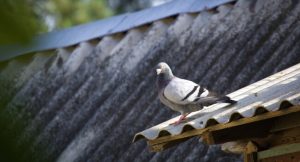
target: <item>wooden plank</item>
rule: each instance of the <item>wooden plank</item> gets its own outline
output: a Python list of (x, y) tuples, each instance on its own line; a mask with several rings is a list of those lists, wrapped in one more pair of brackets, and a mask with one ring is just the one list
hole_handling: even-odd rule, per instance
[(269, 145), (272, 146), (282, 145), (287, 144), (296, 143), (300, 143), (300, 127), (296, 127), (294, 128), (285, 130), (278, 132), (274, 132), (273, 131), (272, 136), (269, 140)]
[(270, 149), (263, 151), (258, 152), (258, 159), (263, 159), (272, 157), (277, 156), (278, 156), (291, 153), (300, 152), (300, 143), (293, 143), (295, 144), (290, 144), (274, 147)]
[(244, 162), (257, 162), (257, 153), (258, 149), (256, 145), (251, 141), (249, 141), (246, 146), (244, 153)]
[(209, 145), (214, 144), (215, 143), (214, 138), (211, 132), (207, 129), (204, 133), (203, 131), (202, 137), (203, 141), (204, 142)]
[(271, 119), (266, 119), (268, 120), (259, 121), (242, 125), (237, 126), (226, 129), (216, 130), (211, 133), (214, 143), (212, 144), (219, 144), (227, 142), (241, 140), (257, 138), (264, 138), (268, 136), (269, 135), (269, 131), (273, 124), (273, 120)]
[(190, 138), (184, 138), (186, 139), (182, 139), (176, 140), (170, 143), (171, 142), (167, 143), (162, 143), (154, 145), (150, 145), (150, 151), (157, 152), (162, 151), (173, 146), (177, 144), (185, 141), (189, 139)]
[(271, 132), (277, 132), (283, 130), (289, 129), (297, 127), (300, 127), (300, 113), (294, 113), (296, 114), (292, 114), (288, 116), (284, 116), (279, 119), (275, 121), (274, 125), (270, 131)]
[[(300, 106), (294, 106), (292, 107), (287, 109), (271, 112), (267, 112), (267, 113), (252, 117), (248, 118), (243, 118), (238, 120), (223, 124), (219, 124), (212, 126), (208, 127), (210, 131), (214, 131), (219, 130), (226, 129), (237, 126), (264, 120), (273, 118), (290, 114), (295, 113), (300, 111)], [(184, 132), (178, 135), (171, 135), (158, 138), (153, 140), (149, 140), (149, 144), (151, 145), (168, 142), (175, 140), (180, 139), (197, 136), (201, 135), (205, 131), (208, 129), (208, 128), (205, 128), (201, 129), (197, 129)]]
[(300, 152), (294, 152), (296, 153), (292, 153), (278, 156), (270, 157), (265, 159), (261, 159), (258, 161), (263, 162), (300, 162)]

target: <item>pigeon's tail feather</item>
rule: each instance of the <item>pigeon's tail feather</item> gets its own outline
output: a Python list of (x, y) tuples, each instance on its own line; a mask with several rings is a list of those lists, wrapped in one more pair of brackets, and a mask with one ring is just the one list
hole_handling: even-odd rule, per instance
[(220, 98), (218, 102), (227, 103), (234, 104), (238, 102), (234, 100), (233, 100), (229, 97), (228, 96), (224, 96)]

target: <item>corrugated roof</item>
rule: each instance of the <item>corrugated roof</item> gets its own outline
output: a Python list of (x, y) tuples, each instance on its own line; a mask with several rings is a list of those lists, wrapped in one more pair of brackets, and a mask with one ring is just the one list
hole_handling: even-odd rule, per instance
[(300, 105), (300, 63), (294, 66), (264, 79), (232, 93), (228, 95), (238, 102), (236, 105), (228, 107), (228, 104), (216, 104), (205, 108), (199, 111), (191, 113), (188, 117), (186, 122), (182, 123), (177, 126), (169, 125), (180, 118), (178, 117), (174, 118), (148, 129), (136, 134), (133, 141), (143, 138), (150, 140), (153, 140), (160, 137), (168, 135), (177, 135), (192, 129), (200, 129), (221, 123), (227, 123), (241, 118), (252, 117), (267, 112), (276, 111), (287, 106)]
[[(218, 93), (225, 94), (236, 90), (300, 62), (300, 30), (299, 25), (300, 5), (299, 1), (275, 0), (259, 0), (255, 1), (239, 0), (235, 3), (224, 4), (213, 10), (190, 14), (182, 14), (157, 21), (145, 26), (131, 29), (127, 32), (105, 36), (101, 39), (84, 41), (75, 46), (33, 53), (11, 59), (0, 63), (0, 89), (6, 89), (0, 92), (0, 122), (0, 136), (12, 143), (17, 143), (16, 149), (21, 151), (18, 155), (27, 161), (53, 161), (57, 160), (64, 161), (202, 161), (242, 161), (238, 155), (228, 154), (221, 151), (218, 146), (207, 146), (195, 139), (189, 140), (177, 147), (172, 148), (160, 153), (149, 152), (145, 142), (132, 143), (132, 138), (135, 133), (167, 120), (178, 114), (166, 108), (159, 102), (155, 88), (155, 73), (154, 68), (158, 62), (163, 61), (169, 63), (177, 76), (191, 80), (201, 84)], [(184, 1), (188, 3), (194, 1)]]
[(29, 53), (34, 52), (59, 48), (70, 46), (85, 41), (121, 32), (123, 32), (136, 27), (151, 23), (154, 21), (183, 13), (189, 13), (198, 12), (216, 7), (217, 6), (230, 2), (234, 1), (236, 0), (190, 0), (187, 3), (186, 0), (174, 0), (174, 1), (158, 6), (132, 13), (128, 13), (97, 21), (85, 24), (72, 27), (67, 29), (59, 30), (43, 34), (38, 36), (34, 38), (33, 43), (29, 45), (16, 45), (0, 46), (0, 61), (6, 60), (20, 55)]

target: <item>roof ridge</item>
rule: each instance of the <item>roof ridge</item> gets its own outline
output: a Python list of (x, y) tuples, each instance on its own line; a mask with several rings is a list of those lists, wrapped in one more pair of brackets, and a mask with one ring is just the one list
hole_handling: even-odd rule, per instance
[[(79, 25), (64, 29), (54, 31), (46, 33), (36, 36), (30, 44), (26, 45), (15, 44), (11, 45), (6, 45), (0, 46), (0, 61), (4, 61), (22, 55), (33, 52), (55, 49), (56, 48), (61, 48), (77, 44), (83, 41), (85, 41), (108, 35), (126, 31), (136, 27), (140, 26), (168, 17), (176, 15), (183, 13), (189, 13), (198, 12), (216, 7), (223, 4), (231, 2), (237, 0), (187, 0), (175, 0), (162, 5), (135, 12), (119, 15), (104, 19), (91, 22), (84, 24)], [(148, 14), (150, 13), (156, 13), (154, 14)]]

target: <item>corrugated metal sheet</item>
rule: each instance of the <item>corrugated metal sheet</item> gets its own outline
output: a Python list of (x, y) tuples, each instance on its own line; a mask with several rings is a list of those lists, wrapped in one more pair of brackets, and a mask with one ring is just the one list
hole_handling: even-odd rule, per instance
[(241, 118), (252, 117), (260, 114), (266, 112), (276, 111), (284, 107), (284, 103), (289, 106), (296, 105), (300, 105), (300, 64), (299, 64), (280, 72), (232, 93), (228, 95), (238, 102), (238, 104), (228, 107), (228, 104), (216, 104), (205, 108), (199, 111), (191, 113), (188, 117), (186, 122), (182, 123), (177, 126), (169, 125), (180, 118), (178, 117), (174, 118), (136, 134), (134, 140), (144, 138), (151, 140), (167, 135), (177, 135), (182, 133), (186, 130), (192, 130), (189, 128), (200, 129), (220, 123), (227, 123)]
[(183, 13), (187, 13), (198, 12), (216, 7), (225, 3), (231, 2), (236, 0), (189, 0), (187, 3), (186, 0), (174, 0), (174, 1), (158, 6), (132, 13), (128, 13), (97, 21), (86, 24), (80, 25), (66, 29), (62, 30), (55, 31), (37, 36), (33, 41), (32, 45), (18, 45), (0, 46), (0, 61), (6, 60), (23, 54), (51, 49), (60, 48), (77, 44), (81, 42), (93, 39), (120, 32), (126, 31), (132, 28), (147, 24), (157, 20), (176, 15)]
[[(74, 46), (29, 54), (11, 59), (0, 64), (0, 136), (7, 141), (16, 144), (15, 148), (20, 152), (14, 157), (20, 157), (26, 161), (171, 161), (242, 161), (240, 156), (222, 152), (218, 146), (207, 146), (193, 139), (160, 153), (150, 152), (144, 142), (131, 143), (135, 133), (167, 120), (178, 114), (160, 105), (155, 88), (155, 72), (153, 68), (160, 61), (168, 62), (177, 76), (195, 81), (221, 94), (227, 94), (300, 62), (300, 30), (299, 25), (300, 5), (299, 1), (283, 0), (259, 0), (254, 4), (249, 0), (238, 0), (236, 4), (226, 4), (219, 6), (214, 10), (191, 14), (182, 14), (178, 16), (160, 20), (143, 27), (133, 28), (124, 33), (108, 35), (99, 40), (84, 41)], [(188, 3), (193, 1), (184, 1)]]

